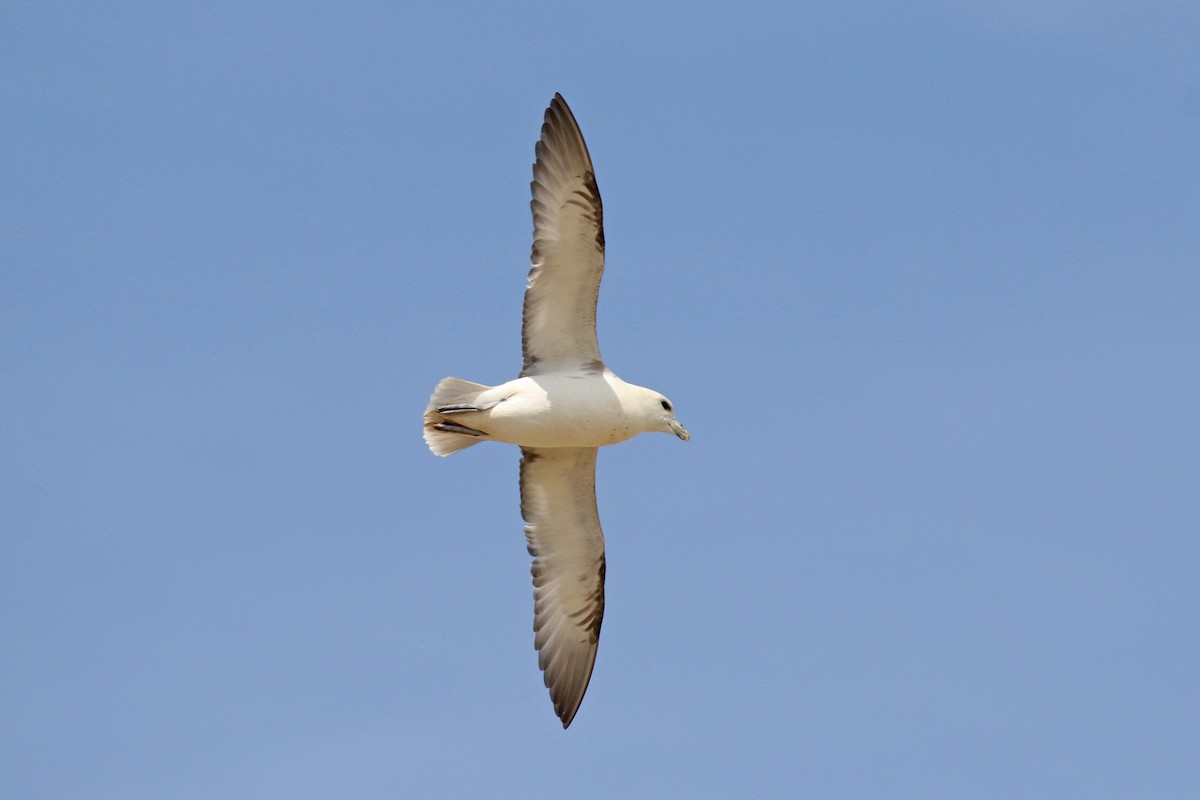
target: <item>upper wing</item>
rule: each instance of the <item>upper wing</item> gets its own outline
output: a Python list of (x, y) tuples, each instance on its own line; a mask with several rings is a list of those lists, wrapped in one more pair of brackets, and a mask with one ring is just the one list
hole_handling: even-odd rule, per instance
[(532, 571), (535, 605), (534, 632), (539, 661), (556, 712), (565, 728), (570, 724), (583, 698), (592, 673), (603, 615), (605, 568), (604, 541), (598, 517), (594, 486), (597, 448), (522, 448), (520, 479), (521, 507), (529, 552), (533, 556)]
[(533, 170), (531, 206), (534, 224), (534, 240), (523, 314), (523, 376), (581, 366), (602, 367), (595, 329), (595, 312), (598, 292), (604, 266), (604, 244), (602, 204), (589, 155), (581, 131), (565, 101), (557, 92), (546, 112)]

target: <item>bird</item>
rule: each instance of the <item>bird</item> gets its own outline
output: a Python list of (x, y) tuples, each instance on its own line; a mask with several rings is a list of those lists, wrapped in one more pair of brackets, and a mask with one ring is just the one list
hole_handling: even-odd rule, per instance
[(577, 121), (561, 94), (556, 93), (546, 110), (535, 152), (531, 190), (533, 241), (522, 315), (522, 368), (517, 378), (494, 387), (448, 376), (437, 383), (424, 414), (424, 440), (434, 455), (447, 456), (487, 440), (520, 447), (519, 485), (521, 510), (533, 581), (535, 646), (544, 681), (563, 729), (569, 727), (580, 706), (593, 672), (604, 611), (605, 545), (595, 495), (597, 448), (622, 442), (642, 433), (665, 432), (688, 442), (690, 433), (676, 418), (673, 404), (658, 391), (622, 381), (601, 359), (596, 332), (596, 304), (606, 258), (602, 203), (590, 154)]

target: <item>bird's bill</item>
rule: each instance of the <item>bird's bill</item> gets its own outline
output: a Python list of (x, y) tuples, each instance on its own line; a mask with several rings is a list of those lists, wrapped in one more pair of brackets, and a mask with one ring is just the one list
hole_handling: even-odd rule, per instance
[(686, 428), (676, 420), (671, 420), (670, 425), (671, 430), (677, 437), (686, 442), (690, 440), (690, 435)]

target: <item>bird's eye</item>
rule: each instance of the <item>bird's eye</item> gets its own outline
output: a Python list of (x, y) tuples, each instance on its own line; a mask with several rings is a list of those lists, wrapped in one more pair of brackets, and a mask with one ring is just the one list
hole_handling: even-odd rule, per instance
[(671, 404), (666, 399), (662, 399), (660, 402), (662, 408), (667, 411), (671, 411)]

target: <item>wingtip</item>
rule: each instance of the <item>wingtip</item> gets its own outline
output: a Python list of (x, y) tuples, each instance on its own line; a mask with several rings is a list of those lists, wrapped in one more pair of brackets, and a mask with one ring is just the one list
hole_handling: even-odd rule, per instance
[(580, 707), (581, 703), (577, 703), (574, 708), (569, 709), (565, 708), (560, 711), (556, 708), (556, 713), (560, 720), (564, 730), (570, 727)]
[(549, 121), (549, 115), (553, 112), (560, 114), (565, 113), (570, 119), (574, 120), (574, 115), (564, 97), (558, 92), (555, 93), (547, 108), (547, 121)]

